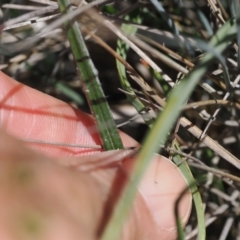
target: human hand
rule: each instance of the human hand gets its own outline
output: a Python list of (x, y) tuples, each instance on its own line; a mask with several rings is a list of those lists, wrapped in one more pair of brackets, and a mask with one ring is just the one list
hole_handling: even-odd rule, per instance
[[(92, 149), (50, 146), (33, 143), (24, 143), (8, 135), (5, 131), (21, 139), (34, 139), (55, 142), (90, 145), (100, 144), (100, 140), (95, 127), (93, 119), (88, 115), (71, 107), (67, 104), (16, 82), (1, 72), (0, 73), (1, 88), (0, 93), (0, 122), (2, 127), (0, 135), (0, 239), (42, 239), (46, 240), (77, 239), (98, 239), (107, 219), (124, 183), (131, 174), (131, 167), (135, 159), (129, 158), (123, 161), (121, 167), (117, 163), (117, 155)], [(151, 162), (141, 183), (129, 217), (125, 222), (121, 238), (125, 240), (170, 239), (176, 238), (174, 207), (175, 201), (179, 195), (188, 185), (176, 166), (162, 156), (156, 156)], [(188, 192), (182, 199), (178, 209), (183, 222), (187, 221), (191, 208), (191, 196)], [(121, 132), (120, 134), (125, 147), (130, 147), (139, 145), (133, 139)], [(110, 162), (116, 164), (104, 165), (110, 154)], [(84, 168), (87, 163), (91, 163), (89, 169)]]

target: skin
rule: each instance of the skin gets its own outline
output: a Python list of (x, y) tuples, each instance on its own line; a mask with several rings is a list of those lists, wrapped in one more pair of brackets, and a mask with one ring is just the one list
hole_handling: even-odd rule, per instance
[[(0, 121), (1, 125), (0, 154), (0, 239), (42, 239), (46, 240), (77, 239), (83, 239), (90, 240), (99, 238), (108, 220), (112, 210), (123, 188), (129, 179), (136, 157), (128, 157), (119, 152), (102, 152), (98, 150), (78, 148), (60, 147), (23, 142), (19, 139), (36, 139), (51, 142), (62, 142), (75, 144), (100, 145), (100, 140), (92, 117), (72, 107), (65, 103), (21, 84), (0, 72)], [(174, 208), (175, 202), (179, 195), (187, 186), (186, 181), (179, 171), (177, 167), (164, 157), (157, 155), (152, 160), (138, 188), (138, 192), (129, 215), (124, 224), (123, 230), (119, 239), (129, 240), (166, 239), (176, 239)], [(191, 196), (188, 191), (182, 199), (179, 206), (179, 212), (182, 220), (185, 224), (191, 211)], [(138, 143), (125, 134), (120, 132), (121, 137), (125, 147), (138, 146)]]

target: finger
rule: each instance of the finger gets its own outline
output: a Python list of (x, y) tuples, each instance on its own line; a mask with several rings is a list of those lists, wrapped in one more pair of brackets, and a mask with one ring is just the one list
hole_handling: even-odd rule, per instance
[[(2, 122), (9, 131), (22, 138), (33, 138), (50, 141), (76, 143), (91, 144), (100, 143), (99, 137), (96, 130), (92, 131), (95, 127), (91, 117), (83, 113), (77, 111), (68, 105), (62, 102), (18, 83), (9, 78), (1, 72), (0, 77), (2, 83), (1, 110), (1, 116)], [(175, 230), (169, 233), (169, 229), (174, 228), (175, 224), (173, 212), (174, 202), (179, 193), (181, 186), (186, 186), (186, 182), (174, 165), (166, 163), (161, 157), (161, 162), (163, 162), (159, 176), (163, 175), (168, 181), (161, 181), (160, 187), (156, 189), (155, 195), (150, 192), (146, 191), (146, 198), (140, 206), (148, 208), (148, 210), (151, 217), (153, 213), (153, 221), (156, 221), (158, 229), (166, 229), (166, 232), (170, 234), (175, 234)], [(61, 156), (75, 156), (85, 154), (94, 151), (87, 149), (79, 149), (47, 147), (41, 147), (41, 149), (50, 155)], [(167, 209), (172, 215), (167, 215), (168, 219), (162, 222), (154, 217), (157, 211), (151, 206), (156, 206), (162, 210)], [(180, 209), (183, 213), (182, 218), (186, 219), (189, 213), (191, 199), (189, 194), (184, 199)], [(123, 135), (123, 142), (128, 146), (136, 143), (130, 138)], [(166, 200), (161, 206), (157, 206), (160, 198), (169, 194), (169, 198), (162, 198)], [(170, 172), (171, 180), (164, 174), (165, 172)], [(171, 191), (164, 194), (164, 186)], [(105, 177), (108, 178), (107, 182), (111, 183), (110, 179), (113, 175)], [(152, 170), (151, 177), (157, 174)], [(156, 196), (154, 202), (151, 196)], [(146, 187), (143, 189), (150, 190), (151, 188)], [(154, 181), (145, 185), (154, 184)], [(128, 166), (126, 171), (132, 167)], [(168, 184), (173, 182), (173, 186)], [(160, 219), (166, 219), (164, 217)]]
[[(151, 237), (151, 239), (166, 239), (168, 240), (177, 238), (176, 220), (176, 216), (174, 211), (176, 202), (180, 196), (184, 191), (186, 192), (181, 199), (177, 207), (181, 221), (185, 225), (188, 219), (191, 212), (192, 197), (187, 187), (188, 186), (186, 181), (182, 174), (176, 165), (175, 165), (169, 160), (162, 156), (156, 155), (151, 161), (138, 189), (139, 189), (140, 194), (139, 198), (143, 197), (143, 201), (139, 201), (139, 204), (144, 205), (148, 211), (150, 216), (151, 221), (145, 221), (150, 225), (155, 226), (158, 230)], [(126, 169), (131, 172), (131, 162), (126, 161), (125, 164)], [(140, 219), (140, 229), (142, 228), (141, 224), (144, 224)], [(147, 234), (146, 239), (150, 239)]]
[(82, 239), (91, 240), (96, 239), (96, 231), (98, 223), (102, 214), (102, 206), (101, 195), (96, 184), (91, 177), (83, 173), (74, 171), (55, 163), (49, 158), (26, 148), (20, 142), (5, 134), (0, 128), (0, 152), (1, 156), (0, 161), (0, 234), (0, 239), (7, 239), (11, 240), (24, 239), (35, 239), (50, 240), (69, 239), (73, 240)]
[[(25, 139), (31, 139), (55, 143), (56, 142), (61, 142), (71, 144), (96, 145), (100, 145), (101, 143), (97, 130), (92, 117), (80, 111), (78, 111), (69, 105), (61, 101), (26, 86), (15, 81), (0, 71), (1, 90), (0, 97), (0, 115), (1, 123), (7, 131), (20, 138)], [(31, 146), (36, 148), (51, 156), (75, 156), (87, 154), (100, 151), (89, 148), (81, 148), (61, 147), (32, 143)], [(137, 143), (132, 139), (121, 132), (125, 145), (130, 146), (136, 146)]]
[[(52, 160), (26, 149), (17, 141), (1, 133), (0, 144), (1, 161), (0, 176), (0, 210), (1, 214), (0, 223), (0, 239), (17, 239), (20, 235), (24, 240), (28, 237), (43, 239), (60, 239), (63, 235), (65, 239), (96, 239), (96, 235), (99, 231), (99, 226), (104, 221), (104, 217), (115, 203), (114, 197), (119, 196), (120, 187), (131, 175), (133, 159), (126, 160), (123, 165), (125, 171), (120, 173), (117, 168), (103, 168), (90, 174), (86, 174), (54, 164)], [(182, 190), (186, 187), (186, 183), (176, 167), (169, 160), (157, 155), (152, 161), (139, 187), (139, 193), (134, 202), (130, 216), (125, 223), (121, 239), (127, 240), (166, 239), (170, 240), (176, 238), (175, 217), (173, 213), (174, 203)], [(191, 201), (190, 194), (188, 192), (179, 205), (180, 216), (185, 223), (190, 213)], [(95, 155), (96, 161), (103, 153)], [(94, 155), (90, 155), (91, 160)]]
[[(151, 160), (149, 165), (138, 189), (138, 193), (133, 205), (130, 217), (124, 226), (122, 239), (165, 239), (169, 240), (177, 238), (176, 217), (174, 210), (178, 208), (178, 213), (183, 225), (185, 225), (190, 215), (192, 201), (191, 194), (188, 189), (186, 180), (176, 165), (164, 157), (156, 154), (155, 157)], [(102, 191), (106, 196), (106, 204), (105, 209), (109, 209), (107, 213), (113, 209), (126, 183), (131, 179), (133, 166), (137, 158), (131, 158), (137, 153), (132, 150), (127, 151), (115, 150), (83, 157), (60, 161), (63, 165), (83, 171), (91, 172), (91, 176), (95, 178), (97, 183), (100, 184)], [(116, 162), (120, 162), (124, 170), (110, 167)], [(110, 215), (105, 215), (101, 221), (107, 223)], [(178, 206), (174, 206), (181, 195), (183, 195), (180, 200)]]

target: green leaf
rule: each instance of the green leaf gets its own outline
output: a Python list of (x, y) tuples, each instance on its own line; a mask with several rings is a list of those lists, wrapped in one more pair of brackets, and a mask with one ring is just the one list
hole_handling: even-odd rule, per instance
[[(79, 72), (80, 77), (83, 85), (83, 89), (89, 104), (92, 113), (95, 119), (101, 139), (103, 146), (105, 150), (122, 149), (123, 147), (121, 139), (119, 135), (109, 107), (107, 102), (98, 77), (98, 73), (89, 55), (89, 53), (84, 41), (79, 27), (76, 22), (72, 23), (69, 21), (64, 24), (67, 30), (68, 37), (72, 50)], [(59, 0), (60, 9), (62, 13), (66, 14), (72, 12), (71, 8), (68, 7), (72, 4), (67, 0)]]

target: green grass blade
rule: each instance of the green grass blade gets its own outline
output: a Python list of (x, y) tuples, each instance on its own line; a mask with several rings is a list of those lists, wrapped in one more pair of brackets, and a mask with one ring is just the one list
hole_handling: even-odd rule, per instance
[[(138, 157), (138, 161), (136, 161), (133, 167), (133, 172), (131, 182), (127, 185), (122, 194), (122, 195), (113, 211), (113, 213), (107, 226), (103, 233), (101, 240), (109, 240), (118, 239), (123, 223), (127, 216), (131, 208), (133, 200), (137, 191), (137, 187), (143, 175), (155, 152), (159, 149), (159, 145), (163, 145), (168, 134), (180, 113), (183, 106), (189, 97), (195, 87), (205, 72), (209, 64), (210, 64), (214, 57), (212, 53), (207, 53), (199, 63), (196, 68), (183, 79), (178, 86), (173, 89), (171, 93), (166, 106), (162, 113), (159, 116), (155, 124), (154, 124), (145, 141)], [(210, 43), (219, 53), (225, 50), (229, 43), (226, 39), (234, 39), (236, 32), (236, 21), (228, 21), (213, 37)], [(178, 94), (180, 93), (186, 93), (184, 94)]]
[[(194, 178), (188, 165), (186, 161), (183, 160), (181, 156), (177, 154), (173, 154), (173, 160), (178, 166), (180, 170), (186, 179), (193, 198), (193, 200), (197, 215), (198, 227), (198, 240), (205, 240), (206, 236), (205, 223), (204, 213), (204, 209), (201, 196), (199, 192)], [(173, 148), (179, 151), (181, 151), (178, 144), (176, 140), (174, 140), (173, 143)]]
[(84, 104), (84, 100), (81, 95), (76, 92), (63, 82), (57, 82), (55, 85), (57, 89), (63, 93), (64, 95), (68, 97), (75, 102), (80, 105), (83, 105)]
[[(199, 240), (204, 239), (205, 239), (206, 234), (205, 230), (204, 211), (201, 196), (196, 185), (195, 180), (188, 165), (185, 161), (183, 161), (180, 155), (176, 155), (172, 156), (174, 161), (177, 165), (181, 163), (182, 164), (178, 167), (186, 179), (188, 183), (193, 199), (196, 210), (198, 222), (199, 236)], [(118, 70), (121, 78), (122, 84), (125, 90), (127, 89), (126, 85), (128, 86), (129, 84), (126, 78), (125, 71), (125, 67), (118, 60), (117, 62)], [(118, 52), (122, 57), (126, 58), (126, 53), (128, 49), (128, 47), (123, 41), (119, 40), (118, 43), (118, 49), (117, 47)], [(177, 219), (178, 237), (180, 239), (184, 239), (184, 232), (182, 228), (181, 220), (176, 215)], [(127, 34), (134, 33), (135, 33), (135, 28), (124, 24), (123, 23), (122, 28), (123, 32)], [(175, 143), (174, 146), (178, 151), (179, 149), (177, 143)], [(145, 121), (150, 127), (152, 126), (147, 123), (149, 122), (145, 120)], [(133, 101), (132, 101), (131, 101), (134, 107), (135, 105)], [(138, 110), (136, 106), (136, 110)]]
[(240, 72), (240, 47), (239, 49), (240, 43), (240, 25), (239, 21), (240, 17), (240, 4), (239, 0), (233, 0), (232, 3), (234, 6), (236, 17), (238, 19), (237, 22), (237, 38), (238, 52), (237, 56), (238, 68), (238, 72)]
[[(202, 202), (201, 196), (196, 185), (195, 180), (188, 165), (185, 161), (183, 161), (180, 155), (176, 155), (172, 156), (174, 161), (177, 165), (181, 163), (181, 165), (179, 165), (179, 168), (182, 173), (186, 179), (188, 183), (193, 199), (196, 210), (198, 223), (199, 236), (199, 240), (201, 240), (205, 239), (206, 233), (205, 229), (204, 210)], [(121, 78), (122, 86), (123, 86), (125, 90), (129, 88), (125, 86), (131, 85), (127, 81), (126, 77), (125, 72), (125, 67), (118, 60), (117, 62), (118, 70)], [(128, 49), (128, 47), (123, 41), (119, 40), (118, 43), (118, 49), (117, 47), (118, 52), (122, 57), (126, 58), (126, 53)], [(179, 219), (177, 215), (176, 218), (178, 233), (178, 239), (185, 239), (184, 236), (184, 231), (181, 223), (181, 219)], [(136, 32), (136, 28), (123, 24), (122, 27), (123, 32), (127, 34), (134, 33)], [(179, 149), (177, 143), (175, 143), (174, 146), (178, 151)], [(147, 120), (145, 120), (146, 124), (148, 124), (150, 128), (153, 125), (149, 125)], [(135, 102), (131, 101), (133, 105), (134, 106), (135, 106)], [(136, 106), (136, 110), (138, 110)]]
[(204, 14), (201, 10), (197, 9), (197, 12), (199, 19), (207, 31), (209, 36), (212, 36), (213, 35), (213, 31), (211, 25), (208, 20)]
[(174, 23), (170, 17), (169, 19), (169, 17), (165, 10), (162, 6), (160, 2), (156, 0), (150, 0), (151, 2), (159, 13), (163, 19), (167, 22), (168, 26), (172, 29), (175, 34), (178, 35), (179, 33), (179, 31), (177, 27)]
[[(69, 21), (64, 25), (67, 27), (67, 31), (68, 37), (72, 50), (76, 63), (78, 67), (81, 80), (83, 83), (85, 94), (88, 100), (91, 110), (96, 122), (103, 146), (105, 150), (122, 149), (123, 145), (114, 121), (112, 117), (110, 109), (107, 103), (106, 98), (101, 87), (97, 72), (89, 55), (87, 48), (85, 44), (79, 27), (76, 22), (72, 23)], [(69, 7), (71, 3), (67, 0), (59, 0), (60, 9), (62, 13), (69, 13), (72, 11)]]
[[(147, 116), (144, 114), (140, 114), (143, 112), (147, 112), (147, 110), (143, 103), (139, 100), (132, 88), (127, 78), (125, 66), (118, 60), (116, 62), (122, 88), (126, 91), (132, 95), (127, 95), (128, 99), (142, 117), (146, 124), (150, 127), (152, 127), (152, 124), (154, 120), (151, 116)], [(117, 44), (117, 53), (126, 60), (126, 54), (129, 49), (129, 46), (123, 41), (118, 39)], [(134, 27), (130, 25), (124, 24), (122, 24), (121, 28), (123, 32), (127, 35), (133, 35), (136, 33), (137, 29)], [(126, 16), (124, 20), (130, 20), (134, 22), (135, 23), (141, 23), (141, 18), (138, 16), (131, 18), (130, 16)]]

